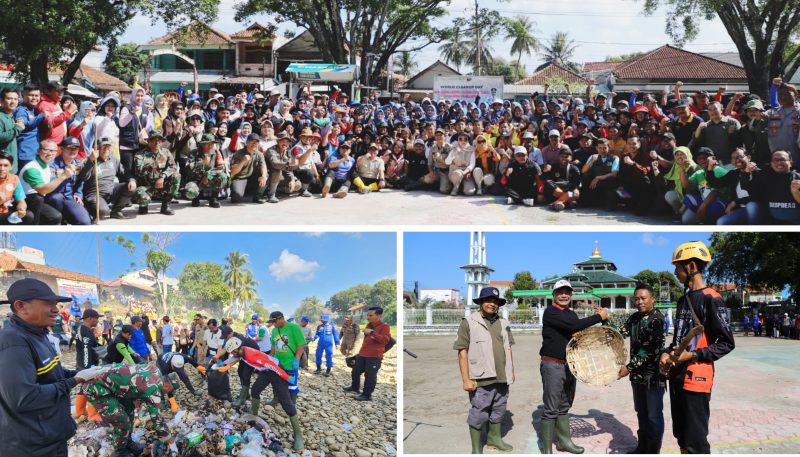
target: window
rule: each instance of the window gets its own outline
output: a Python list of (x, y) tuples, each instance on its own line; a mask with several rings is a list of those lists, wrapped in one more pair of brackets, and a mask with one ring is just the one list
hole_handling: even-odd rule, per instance
[[(180, 70), (190, 70), (193, 68), (191, 64), (180, 58), (173, 56), (175, 60), (175, 69)], [(191, 50), (180, 50), (181, 53), (192, 59), (196, 59), (195, 51)]]
[(207, 70), (219, 70), (223, 69), (223, 51), (205, 51), (202, 55), (202, 62), (198, 62), (198, 67)]
[(272, 58), (272, 53), (271, 49), (267, 49), (253, 45), (244, 46), (243, 52), (243, 56), (241, 56), (241, 63), (258, 64), (271, 64)]

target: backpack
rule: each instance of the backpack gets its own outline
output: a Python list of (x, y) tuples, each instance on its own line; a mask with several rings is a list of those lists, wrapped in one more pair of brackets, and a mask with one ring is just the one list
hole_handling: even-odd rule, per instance
[(396, 345), (396, 340), (392, 337), (390, 335), (390, 338), (388, 342), (385, 346), (385, 352), (387, 352), (393, 347)]

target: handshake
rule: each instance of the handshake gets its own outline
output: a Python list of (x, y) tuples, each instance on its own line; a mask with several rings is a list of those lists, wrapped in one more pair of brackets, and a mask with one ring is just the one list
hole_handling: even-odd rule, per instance
[(600, 315), (603, 321), (606, 321), (608, 318), (608, 312), (606, 308), (600, 307), (595, 307), (595, 310), (594, 314), (596, 315)]

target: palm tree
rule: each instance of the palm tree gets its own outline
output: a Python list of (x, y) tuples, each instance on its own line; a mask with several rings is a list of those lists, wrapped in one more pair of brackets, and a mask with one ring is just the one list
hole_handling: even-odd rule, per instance
[(577, 46), (574, 41), (569, 38), (567, 32), (556, 32), (551, 38), (548, 45), (542, 46), (544, 53), (544, 61), (550, 63), (554, 63), (574, 69), (577, 67), (571, 60), (576, 50)]
[(518, 54), (517, 63), (517, 73), (520, 74), (520, 67), (521, 57), (523, 53), (529, 56), (535, 51), (539, 50), (539, 41), (532, 35), (536, 24), (526, 17), (522, 16), (517, 16), (516, 18), (507, 20), (507, 27), (506, 40), (512, 40), (510, 54)]
[[(481, 66), (489, 67), (493, 60), (494, 49), (489, 45), (490, 37), (485, 33), (485, 29), (481, 29), (480, 34), (480, 45), (481, 43), (480, 58)], [(477, 37), (472, 37), (467, 43), (468, 52), (466, 56), (466, 63), (474, 65), (476, 64), (476, 57), (477, 53), (476, 51), (477, 45), (476, 41)]]
[(455, 65), (458, 72), (460, 73), (460, 65), (464, 63), (467, 57), (468, 52), (467, 43), (463, 41), (460, 33), (457, 30), (452, 36), (450, 40), (439, 46), (438, 49), (446, 63)]
[(403, 51), (395, 55), (395, 63), (399, 69), (399, 73), (408, 78), (418, 68), (418, 64), (412, 57), (411, 53), (408, 51)]
[(232, 302), (226, 311), (240, 315), (244, 308), (244, 303), (252, 299), (252, 296), (248, 288), (253, 289), (253, 280), (251, 270), (246, 266), (250, 264), (247, 254), (236, 251), (232, 251), (226, 257), (226, 263), (223, 270), (223, 280), (231, 290)]

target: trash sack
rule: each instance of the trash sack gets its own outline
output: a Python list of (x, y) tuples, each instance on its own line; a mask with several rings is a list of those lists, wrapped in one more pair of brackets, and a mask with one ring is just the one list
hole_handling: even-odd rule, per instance
[(208, 370), (208, 394), (214, 398), (220, 400), (232, 401), (229, 376), (228, 372), (221, 373), (217, 370)]
[(256, 441), (251, 441), (241, 448), (238, 453), (238, 457), (264, 457), (265, 454), (263, 452), (260, 444)]

